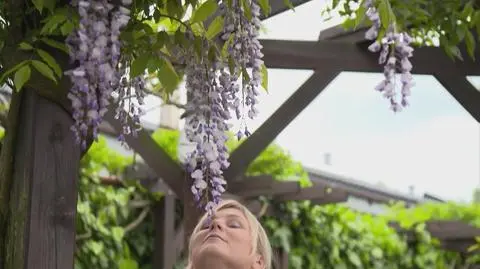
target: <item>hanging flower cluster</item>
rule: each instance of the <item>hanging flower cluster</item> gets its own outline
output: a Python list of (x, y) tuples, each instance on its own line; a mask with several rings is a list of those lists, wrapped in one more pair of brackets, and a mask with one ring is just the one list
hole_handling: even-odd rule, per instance
[[(114, 6), (107, 0), (80, 0), (71, 2), (78, 10), (80, 18), (79, 27), (68, 36), (66, 42), (70, 52), (70, 57), (77, 67), (66, 72), (73, 84), (68, 96), (72, 103), (74, 123), (72, 129), (78, 142), (85, 150), (87, 137), (91, 134), (93, 138), (97, 138), (98, 127), (105, 113), (113, 92), (115, 91), (119, 97), (118, 102), (117, 117), (125, 116), (118, 109), (122, 110), (125, 105), (123, 101), (130, 91), (127, 79), (125, 77), (125, 68), (119, 70), (121, 49), (121, 44), (119, 39), (120, 31), (130, 21), (130, 10), (125, 7), (131, 4), (133, 0), (122, 0), (123, 6)], [(141, 89), (141, 79), (132, 79), (137, 89)], [(138, 115), (139, 110), (130, 108), (130, 113)], [(127, 125), (122, 133), (132, 133)], [(138, 103), (142, 102), (143, 94), (139, 94)], [(134, 123), (139, 117), (134, 116)]]
[(146, 113), (141, 108), (144, 103), (144, 99), (146, 95), (145, 88), (145, 79), (143, 76), (139, 76), (128, 79), (128, 69), (124, 66), (128, 65), (124, 59), (120, 65), (118, 76), (120, 82), (118, 85), (114, 85), (115, 93), (118, 95), (116, 99), (115, 119), (120, 121), (123, 128), (118, 138), (122, 145), (125, 141), (125, 136), (131, 135), (136, 137), (138, 132), (141, 128), (140, 117)]
[[(247, 18), (238, 0), (232, 9), (223, 8), (225, 20), (225, 27), (221, 36), (224, 41), (228, 42), (228, 53), (237, 65), (233, 69), (225, 62), (218, 60), (212, 64), (208, 64), (204, 57), (199, 60), (193, 56), (186, 69), (187, 81), (186, 85), (189, 101), (187, 105), (186, 132), (188, 138), (198, 146), (191, 152), (187, 159), (186, 167), (194, 181), (191, 190), (198, 204), (203, 198), (207, 201), (205, 209), (210, 216), (225, 190), (226, 181), (223, 177), (223, 171), (229, 166), (227, 149), (225, 145), (228, 138), (227, 133), (231, 126), (226, 122), (232, 118), (231, 112), (235, 113), (237, 118), (242, 120), (243, 130), (237, 133), (238, 138), (250, 135), (245, 123), (245, 113), (252, 119), (256, 116), (258, 112), (255, 106), (257, 103), (258, 89), (261, 79), (262, 54), (260, 50), (262, 47), (258, 40), (260, 24), (260, 8), (256, 0), (246, 1), (252, 14), (251, 20)], [(242, 84), (237, 83), (242, 75)], [(251, 73), (247, 73), (247, 68), (251, 68)]]
[[(223, 41), (229, 42), (228, 52), (239, 66), (232, 76), (236, 77), (238, 73), (243, 72), (242, 95), (237, 97), (235, 101), (235, 111), (237, 119), (241, 119), (241, 129), (237, 133), (237, 138), (240, 139), (244, 136), (249, 136), (250, 134), (246, 125), (245, 114), (247, 114), (250, 119), (254, 119), (258, 113), (256, 106), (258, 102), (257, 97), (259, 93), (258, 88), (261, 83), (261, 70), (263, 53), (261, 52), (262, 46), (258, 40), (261, 23), (260, 17), (261, 13), (260, 7), (256, 0), (250, 0), (249, 7), (252, 19), (248, 19), (239, 0), (228, 12), (223, 5), (225, 20), (225, 25), (222, 37)], [(251, 68), (251, 74), (246, 73), (247, 68)]]
[(226, 183), (223, 177), (223, 170), (229, 167), (228, 156), (228, 152), (225, 144), (228, 138), (226, 133), (229, 129), (227, 122), (231, 117), (229, 110), (233, 104), (232, 100), (235, 95), (235, 91), (238, 89), (233, 82), (229, 80), (229, 76), (221, 75), (217, 79), (217, 73), (214, 68), (210, 68), (206, 62), (199, 62), (192, 60), (186, 69), (187, 79), (186, 83), (187, 93), (190, 99), (187, 105), (187, 110), (192, 110), (196, 112), (186, 117), (186, 134), (189, 140), (196, 143), (196, 148), (192, 151), (188, 157), (187, 169), (194, 181), (191, 189), (195, 200), (200, 206), (200, 202), (204, 197), (207, 201), (205, 209), (211, 214), (216, 204), (220, 203), (220, 196), (225, 191), (224, 187)]
[[(384, 79), (375, 89), (383, 93), (385, 97), (389, 99), (393, 111), (397, 112), (408, 105), (407, 98), (411, 93), (411, 89), (414, 85), (413, 78), (411, 74), (412, 65), (409, 59), (413, 54), (413, 49), (410, 45), (412, 38), (406, 33), (397, 33), (393, 23), (389, 26), (385, 35), (381, 40), (377, 40), (381, 25), (380, 16), (374, 4), (374, 0), (368, 0), (363, 3), (367, 9), (366, 15), (372, 23), (371, 28), (365, 33), (365, 38), (369, 40), (376, 40), (369, 46), (369, 50), (373, 52), (380, 52), (379, 64), (385, 64), (384, 69)], [(401, 81), (402, 85), (401, 94), (401, 102), (397, 102), (395, 76), (398, 69), (401, 74)]]

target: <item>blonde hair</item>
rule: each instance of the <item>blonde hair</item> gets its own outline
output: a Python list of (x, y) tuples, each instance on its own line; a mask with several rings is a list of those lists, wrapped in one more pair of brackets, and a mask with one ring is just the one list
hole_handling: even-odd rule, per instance
[[(256, 251), (263, 258), (265, 265), (264, 269), (272, 269), (272, 249), (267, 235), (264, 229), (260, 223), (254, 215), (243, 205), (237, 201), (233, 200), (225, 200), (220, 203), (220, 205), (214, 210), (217, 211), (224, 209), (231, 208), (237, 209), (243, 213), (247, 220), (249, 224), (251, 232), (252, 244), (252, 251)], [(192, 269), (191, 261), (192, 247), (193, 242), (196, 235), (202, 228), (202, 224), (207, 217), (205, 213), (200, 219), (193, 231), (189, 241), (188, 258), (188, 264), (186, 269)]]

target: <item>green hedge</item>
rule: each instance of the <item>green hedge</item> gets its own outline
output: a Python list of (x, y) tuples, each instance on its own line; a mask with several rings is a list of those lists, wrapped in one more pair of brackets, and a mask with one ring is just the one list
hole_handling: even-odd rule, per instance
[[(271, 241), (273, 245), (290, 251), (290, 268), (300, 269), (347, 268), (370, 268), (415, 269), (466, 268), (462, 266), (480, 261), (478, 256), (473, 256), (466, 260), (462, 259), (459, 254), (441, 250), (438, 241), (430, 236), (425, 230), (425, 221), (433, 219), (461, 220), (477, 226), (480, 219), (480, 207), (476, 205), (460, 205), (451, 203), (443, 204), (424, 204), (412, 209), (406, 209), (400, 204), (393, 206), (389, 214), (385, 216), (374, 216), (367, 214), (357, 213), (341, 205), (313, 206), (308, 202), (291, 202), (276, 206), (280, 216), (275, 218), (265, 217), (262, 221), (271, 234)], [(414, 246), (407, 247), (406, 241), (387, 225), (389, 221), (395, 221), (400, 223), (402, 227), (414, 230), (419, 240)]]

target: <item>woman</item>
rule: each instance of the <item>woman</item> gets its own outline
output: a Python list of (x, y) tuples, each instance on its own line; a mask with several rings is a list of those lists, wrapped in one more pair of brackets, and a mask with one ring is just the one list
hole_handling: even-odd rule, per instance
[(254, 215), (245, 207), (236, 201), (232, 200), (225, 200), (219, 205), (215, 211), (214, 217), (209, 222), (205, 215), (201, 218), (194, 230), (190, 239), (189, 246), (189, 258), (187, 269), (271, 269), (272, 251), (268, 238), (265, 231)]

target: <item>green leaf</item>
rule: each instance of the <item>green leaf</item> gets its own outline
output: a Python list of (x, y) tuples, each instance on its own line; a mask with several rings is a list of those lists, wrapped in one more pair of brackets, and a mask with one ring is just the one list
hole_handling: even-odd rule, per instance
[(60, 78), (62, 77), (62, 70), (58, 63), (57, 62), (50, 54), (43, 50), (39, 49), (36, 49), (37, 53), (42, 59), (45, 62), (53, 69), (56, 75)]
[(54, 12), (56, 4), (56, 0), (43, 0), (44, 4), (45, 9), (46, 8), (52, 13)]
[(474, 22), (476, 30), (478, 36), (480, 36), (480, 10), (477, 10), (475, 13), (474, 18)]
[(202, 55), (203, 47), (203, 43), (201, 38), (199, 37), (195, 37), (193, 44), (194, 46), (195, 51), (198, 57), (201, 57)]
[(175, 38), (175, 42), (183, 47), (187, 47), (187, 46), (189, 42), (185, 37), (186, 36), (185, 32), (181, 31), (181, 29), (178, 29), (175, 33), (174, 40)]
[(242, 68), (242, 78), (244, 83), (247, 82), (249, 82), (251, 79), (246, 69), (247, 68)]
[(218, 8), (218, 5), (216, 0), (209, 0), (205, 2), (194, 12), (192, 16), (191, 23), (194, 24), (192, 23), (202, 22), (215, 13)]
[(62, 34), (62, 35), (66, 36), (68, 35), (72, 32), (74, 28), (74, 24), (70, 21), (67, 20), (61, 27), (60, 29)]
[(18, 91), (20, 91), (28, 80), (30, 79), (31, 74), (31, 70), (29, 66), (30, 65), (24, 65), (15, 72), (14, 79), (14, 83), (17, 90)]
[(28, 43), (24, 42), (22, 42), (19, 44), (19, 48), (22, 50), (32, 50), (33, 48), (33, 46)]
[(460, 49), (456, 46), (451, 46), (451, 45), (447, 47), (446, 51), (448, 56), (454, 59), (456, 58), (462, 61), (463, 61), (463, 57), (462, 57)]
[(104, 247), (104, 246), (102, 242), (90, 241), (89, 242), (89, 247), (95, 255), (98, 255), (103, 251)]
[(355, 13), (356, 15), (354, 20), (354, 24), (353, 28), (355, 29), (364, 21), (366, 14), (366, 8), (362, 3), (356, 11)]
[(63, 43), (50, 39), (46, 38), (42, 38), (41, 41), (48, 45), (52, 47), (60, 50), (68, 54), (69, 54), (69, 51), (67, 46)]
[(383, 252), (381, 248), (377, 247), (376, 247), (372, 249), (372, 256), (376, 258), (377, 259), (381, 259), (383, 256)]
[(456, 31), (455, 31), (457, 39), (456, 38), (456, 42), (459, 42), (465, 38), (465, 35), (468, 30), (465, 24), (461, 24), (456, 27)]
[(269, 5), (269, 0), (259, 0), (259, 4), (263, 12), (265, 17), (266, 17), (270, 14), (271, 10), (270, 3)]
[(294, 10), (294, 6), (293, 5), (290, 1), (291, 0), (283, 0), (283, 2), (285, 5), (286, 6), (291, 9)]
[(235, 71), (235, 61), (230, 54), (228, 57), (228, 64), (230, 73), (232, 73), (232, 75)]
[(121, 259), (118, 263), (118, 268), (121, 269), (139, 269), (138, 264), (135, 260), (127, 259)]
[(37, 10), (41, 13), (43, 11), (44, 5), (44, 0), (32, 0), (32, 2)]
[(144, 53), (135, 58), (131, 65), (130, 70), (130, 76), (133, 77), (131, 78), (136, 77), (144, 73), (147, 67), (149, 59), (150, 61), (151, 55), (150, 53)]
[(349, 251), (347, 255), (348, 255), (348, 257), (349, 261), (357, 267), (362, 267), (362, 263), (360, 258), (357, 253), (353, 252), (354, 251)]
[(40, 32), (41, 35), (50, 34), (52, 34), (57, 28), (59, 24), (63, 23), (68, 19), (66, 15), (62, 13), (57, 13), (47, 18), (46, 21), (45, 25), (42, 28)]
[(244, 11), (244, 15), (246, 16), (249, 21), (253, 20), (252, 19), (251, 7), (250, 7), (249, 3), (246, 2), (246, 0), (240, 0), (241, 2), (241, 6)]
[(226, 58), (227, 58), (229, 54), (228, 55), (228, 50), (232, 43), (234, 38), (234, 36), (235, 35), (231, 34), (228, 39), (224, 44), (222, 48), (222, 56)]
[(8, 76), (12, 73), (19, 69), (21, 67), (29, 62), (28, 60), (24, 60), (16, 65), (10, 69), (8, 69), (5, 73), (4, 72), (0, 78), (0, 83), (3, 83)]
[(223, 28), (224, 24), (224, 18), (221, 16), (219, 16), (215, 18), (209, 26), (207, 30), (206, 35), (207, 39), (211, 40), (221, 32)]
[(48, 78), (54, 82), (57, 83), (57, 81), (52, 70), (48, 65), (43, 62), (36, 60), (32, 60), (32, 64), (35, 69), (44, 76)]
[(472, 1), (468, 1), (465, 5), (462, 11), (461, 16), (463, 19), (467, 19), (467, 17), (468, 17), (473, 13), (474, 9), (473, 10), (473, 5)]
[(121, 242), (125, 233), (124, 229), (121, 227), (113, 227), (112, 230), (112, 235), (115, 241), (120, 242)]
[(164, 86), (169, 93), (174, 91), (177, 87), (180, 82), (180, 79), (174, 68), (170, 62), (166, 59), (164, 59), (165, 62), (158, 72), (158, 78), (163, 86)]
[(268, 70), (264, 63), (261, 67), (261, 72), (262, 80), (261, 85), (267, 93), (268, 91)]
[(465, 34), (465, 38), (466, 48), (469, 55), (472, 59), (475, 59), (475, 51), (476, 43), (473, 35), (470, 30), (467, 30)]
[(389, 12), (390, 14), (389, 10), (387, 0), (381, 0), (379, 5), (378, 7), (378, 11), (379, 13), (382, 26), (385, 29), (387, 29), (390, 23)]
[(208, 54), (208, 60), (213, 63), (216, 60), (217, 56), (217, 50), (215, 46), (211, 46), (209, 49)]

